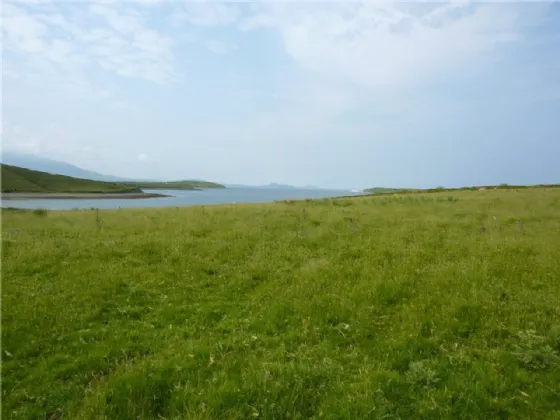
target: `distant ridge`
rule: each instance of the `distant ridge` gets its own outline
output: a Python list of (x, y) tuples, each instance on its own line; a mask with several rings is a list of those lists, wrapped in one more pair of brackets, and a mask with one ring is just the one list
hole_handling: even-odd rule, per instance
[(100, 181), (49, 173), (5, 164), (1, 164), (2, 193), (44, 193), (48, 194), (55, 193), (142, 193), (144, 189), (190, 190), (212, 188), (223, 188), (223, 185), (204, 181), (147, 182), (125, 182)]
[(270, 183), (266, 185), (258, 185), (236, 184), (230, 184), (226, 183), (225, 186), (229, 188), (245, 188), (268, 189), (280, 189), (311, 190), (336, 190), (345, 191), (345, 189), (339, 188), (325, 188), (309, 185), (302, 186), (300, 187), (286, 184)]
[(86, 170), (74, 165), (68, 163), (28, 154), (24, 154), (9, 152), (3, 152), (1, 158), (1, 162), (7, 165), (15, 166), (28, 169), (54, 174), (64, 175), (76, 178), (112, 182), (126, 181), (128, 179), (103, 174), (93, 171)]
[(202, 180), (184, 180), (164, 181), (152, 179), (139, 179), (125, 178), (102, 174), (94, 171), (89, 171), (72, 164), (33, 155), (10, 152), (3, 152), (0, 161), (2, 164), (30, 170), (42, 172), (53, 175), (60, 175), (85, 180), (107, 182), (123, 184), (130, 189), (140, 188), (149, 189), (181, 189), (185, 190), (215, 188), (224, 188), (223, 185)]

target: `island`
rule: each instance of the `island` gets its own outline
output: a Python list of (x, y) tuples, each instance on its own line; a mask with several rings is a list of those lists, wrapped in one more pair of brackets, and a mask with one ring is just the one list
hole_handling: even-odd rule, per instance
[(182, 180), (184, 181), (152, 182), (130, 182), (126, 181), (121, 184), (132, 187), (137, 187), (145, 189), (157, 189), (180, 190), (196, 190), (200, 189), (221, 188), (226, 188), (224, 185), (216, 183), (206, 181), (192, 180)]
[(397, 193), (402, 191), (402, 189), (395, 188), (377, 187), (373, 187), (364, 190), (365, 193), (374, 194), (380, 194)]
[(225, 188), (219, 184), (203, 181), (148, 182), (144, 183), (138, 182), (115, 182), (97, 181), (55, 174), (8, 165), (1, 164), (1, 175), (2, 199), (103, 199), (123, 198), (130, 199), (164, 197), (169, 197), (169, 195), (154, 193), (146, 193), (142, 189), (173, 189), (192, 190), (204, 188)]

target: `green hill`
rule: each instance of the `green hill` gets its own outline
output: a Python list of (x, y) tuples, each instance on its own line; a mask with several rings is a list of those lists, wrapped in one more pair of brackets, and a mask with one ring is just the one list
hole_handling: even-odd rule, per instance
[(96, 181), (52, 174), (9, 165), (1, 164), (1, 178), (2, 193), (123, 193), (142, 192), (138, 186), (130, 185), (126, 185), (122, 183)]
[(442, 186), (434, 188), (421, 189), (405, 188), (391, 188), (375, 187), (363, 190), (366, 192), (372, 194), (397, 193), (405, 194), (420, 193), (454, 192), (460, 191), (493, 190), (523, 189), (546, 188), (559, 188), (560, 184), (554, 184), (522, 185), (516, 185), (500, 184), (502, 185), (488, 186), (475, 186), (455, 188), (446, 188)]
[(76, 178), (63, 175), (58, 175), (9, 165), (1, 164), (2, 170), (2, 193), (116, 193), (141, 192), (141, 189), (172, 189), (189, 190), (207, 188), (225, 188), (223, 185), (215, 183), (203, 181), (145, 182), (107, 182)]

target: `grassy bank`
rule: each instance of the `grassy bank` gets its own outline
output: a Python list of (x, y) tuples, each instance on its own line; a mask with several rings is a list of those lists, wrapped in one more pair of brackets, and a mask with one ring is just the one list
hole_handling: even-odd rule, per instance
[(539, 188), (540, 189), (560, 188), (560, 184), (534, 185), (519, 185), (499, 184), (501, 185), (485, 186), (476, 186), (452, 188), (439, 187), (423, 189), (401, 188), (390, 188), (376, 187), (365, 189), (364, 192), (374, 194), (388, 194), (390, 193), (397, 194), (430, 193), (437, 192), (437, 193), (448, 192), (475, 191), (480, 190), (508, 190), (531, 189)]
[(1, 164), (1, 184), (3, 193), (142, 193), (141, 189), (133, 185), (126, 185), (122, 183), (97, 181), (82, 179), (61, 175), (52, 174), (9, 165)]
[(209, 188), (225, 188), (223, 185), (215, 183), (203, 181), (142, 182), (111, 182), (95, 181), (87, 179), (83, 179), (37, 171), (15, 166), (0, 164), (1, 168), (1, 184), (3, 193), (141, 193), (143, 189), (168, 189), (189, 190)]
[(525, 189), (385, 196), (269, 204), (135, 210), (55, 212), (4, 211), (2, 215), (2, 351), (3, 355), (2, 412), (4, 418), (36, 419), (60, 409), (68, 419), (277, 419), (281, 418), (362, 419), (560, 419), (560, 189)]

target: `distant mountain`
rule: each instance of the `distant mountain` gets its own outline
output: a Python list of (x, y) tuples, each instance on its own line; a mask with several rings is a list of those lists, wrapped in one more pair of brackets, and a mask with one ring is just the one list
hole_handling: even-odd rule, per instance
[(71, 164), (46, 158), (36, 156), (28, 154), (22, 154), (10, 152), (3, 152), (1, 158), (1, 162), (5, 164), (29, 169), (54, 174), (69, 176), (76, 178), (100, 181), (117, 182), (127, 180), (123, 178), (102, 174), (92, 171), (86, 170)]
[(280, 184), (259, 185), (236, 184), (225, 184), (226, 187), (231, 188), (252, 188), (256, 189), (271, 188), (281, 188), (283, 189), (288, 188), (292, 189), (296, 187), (290, 186), (283, 187), (278, 185)]
[(143, 189), (156, 189), (179, 190), (207, 189), (214, 188), (226, 188), (224, 185), (216, 183), (206, 181), (196, 180), (182, 180), (180, 181), (156, 181), (158, 182), (126, 181), (122, 182), (123, 184), (131, 186), (135, 186), (139, 187)]
[(77, 166), (68, 163), (26, 154), (21, 154), (10, 152), (3, 152), (0, 161), (2, 164), (41, 172), (86, 180), (99, 181), (125, 184), (128, 188), (132, 187), (150, 189), (183, 189), (187, 190), (213, 188), (224, 188), (223, 185), (198, 179), (194, 180), (162, 181), (151, 179), (134, 179), (117, 177), (83, 169)]
[(320, 190), (325, 189), (316, 186), (312, 186), (308, 185), (300, 187), (285, 184), (272, 183), (265, 185), (256, 185), (234, 184), (224, 184), (229, 188), (251, 188), (274, 189), (280, 189), (284, 190), (288, 189), (293, 190), (291, 189), (306, 190)]
[(285, 184), (269, 183), (268, 185), (262, 186), (263, 188), (276, 189), (297, 189), (297, 187), (290, 185)]

